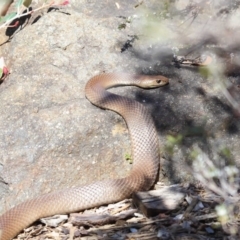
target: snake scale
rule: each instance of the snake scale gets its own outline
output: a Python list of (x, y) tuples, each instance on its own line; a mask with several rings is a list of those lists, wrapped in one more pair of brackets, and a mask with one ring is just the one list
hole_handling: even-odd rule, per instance
[(141, 104), (133, 100), (109, 92), (107, 89), (118, 86), (131, 85), (137, 86), (143, 88), (154, 88), (166, 85), (169, 79), (161, 75), (155, 76), (138, 75), (121, 73), (111, 73), (107, 74), (100, 74), (90, 79), (86, 84), (85, 91), (87, 99), (95, 105), (101, 108), (111, 110), (121, 115), (125, 120), (127, 124), (131, 138), (132, 155), (134, 162), (130, 175), (124, 178), (118, 179), (108, 179), (90, 184), (46, 194), (26, 201), (5, 212), (0, 218), (0, 240), (8, 240), (14, 237), (25, 228), (38, 219), (57, 214), (64, 214), (115, 202), (130, 197), (133, 192), (148, 190), (153, 184), (156, 179), (159, 167), (159, 145), (158, 136), (152, 119), (145, 107)]

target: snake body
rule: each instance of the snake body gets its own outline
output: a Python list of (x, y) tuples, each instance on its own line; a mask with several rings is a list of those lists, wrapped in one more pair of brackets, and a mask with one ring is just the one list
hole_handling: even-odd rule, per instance
[(65, 214), (119, 201), (125, 198), (130, 197), (133, 192), (148, 190), (153, 184), (156, 179), (159, 167), (159, 145), (157, 133), (151, 117), (143, 105), (133, 100), (108, 92), (107, 89), (115, 86), (126, 85), (134, 85), (145, 88), (152, 88), (162, 86), (168, 83), (168, 79), (163, 76), (151, 76), (137, 75), (118, 73), (112, 73), (98, 75), (90, 79), (86, 85), (85, 89), (86, 97), (95, 105), (101, 108), (108, 109), (116, 112), (124, 118), (127, 124), (131, 136), (132, 154), (134, 162), (130, 175), (124, 178), (118, 179), (108, 179), (90, 184), (46, 194), (24, 202), (5, 212), (0, 218), (0, 240), (8, 240), (13, 238), (22, 230), (38, 219), (56, 214)]

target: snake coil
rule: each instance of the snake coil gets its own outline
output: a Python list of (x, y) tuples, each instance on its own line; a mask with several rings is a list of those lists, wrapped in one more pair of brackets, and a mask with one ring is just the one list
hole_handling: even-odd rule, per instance
[(86, 85), (85, 89), (86, 97), (95, 105), (101, 108), (108, 109), (116, 112), (124, 118), (127, 124), (131, 136), (132, 154), (134, 161), (131, 173), (126, 178), (116, 179), (109, 179), (82, 186), (67, 189), (47, 194), (28, 200), (5, 212), (0, 218), (0, 240), (8, 240), (13, 238), (22, 230), (38, 219), (56, 214), (64, 214), (115, 202), (130, 197), (133, 192), (148, 190), (153, 184), (156, 178), (159, 167), (159, 143), (157, 133), (151, 117), (145, 107), (141, 104), (133, 100), (108, 92), (107, 89), (113, 87), (123, 85), (133, 85), (145, 88), (153, 88), (162, 86), (168, 84), (168, 79), (163, 76), (154, 76), (136, 75), (120, 73), (112, 73), (98, 75), (90, 79)]

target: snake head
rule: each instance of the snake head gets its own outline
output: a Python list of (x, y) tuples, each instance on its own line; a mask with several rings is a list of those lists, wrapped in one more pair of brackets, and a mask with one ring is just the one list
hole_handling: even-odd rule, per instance
[(139, 77), (139, 81), (138, 86), (139, 86), (143, 88), (157, 88), (168, 84), (169, 83), (169, 79), (168, 78), (161, 75), (142, 75)]

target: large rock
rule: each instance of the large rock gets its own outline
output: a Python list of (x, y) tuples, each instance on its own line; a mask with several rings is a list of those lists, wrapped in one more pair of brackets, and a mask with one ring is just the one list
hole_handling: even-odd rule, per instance
[(0, 212), (30, 197), (66, 187), (87, 183), (104, 178), (125, 176), (131, 166), (125, 159), (125, 155), (130, 153), (129, 140), (126, 126), (122, 119), (114, 113), (101, 110), (91, 105), (85, 98), (84, 89), (86, 83), (92, 76), (105, 71), (116, 71), (133, 69), (133, 61), (128, 61), (129, 55), (120, 53), (120, 45), (117, 41), (128, 39), (123, 31), (118, 30), (118, 19), (95, 19), (70, 10), (63, 10), (70, 14), (58, 12), (50, 12), (42, 17), (35, 24), (28, 26), (14, 37), (8, 47), (7, 59), (11, 68), (11, 76), (0, 86), (0, 97), (1, 101), (0, 112), (0, 147), (1, 151), (0, 170), (1, 181), (0, 188)]

